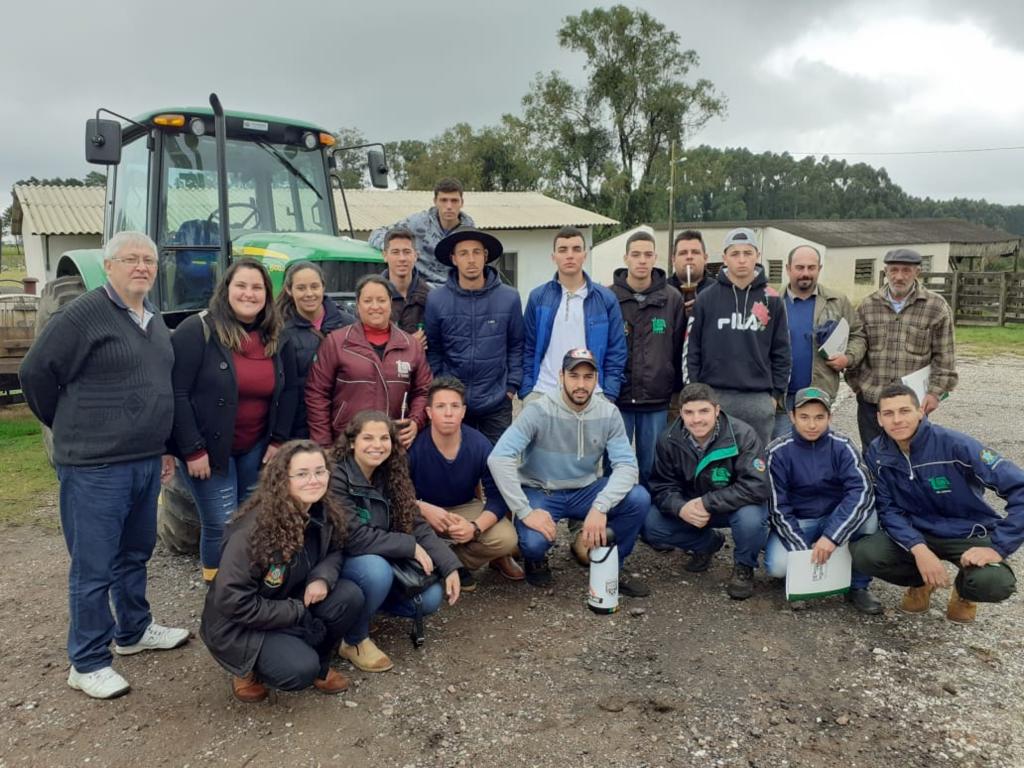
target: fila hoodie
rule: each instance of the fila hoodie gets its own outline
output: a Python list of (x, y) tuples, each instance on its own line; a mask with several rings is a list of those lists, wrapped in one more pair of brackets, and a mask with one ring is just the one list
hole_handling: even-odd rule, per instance
[(745, 288), (738, 288), (729, 280), (725, 268), (719, 272), (716, 282), (698, 295), (689, 323), (683, 354), (685, 362), (685, 383), (700, 382), (715, 388), (748, 392), (769, 392), (777, 399), (787, 391), (792, 363), (789, 332), (783, 299), (768, 284), (763, 270), (758, 264), (753, 282)]

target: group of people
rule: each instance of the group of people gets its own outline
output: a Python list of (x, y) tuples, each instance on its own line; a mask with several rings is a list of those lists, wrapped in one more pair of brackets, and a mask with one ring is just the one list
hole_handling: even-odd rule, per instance
[[(734, 600), (751, 597), (761, 553), (770, 576), (784, 577), (788, 552), (807, 549), (818, 564), (849, 542), (855, 567), (849, 601), (866, 614), (883, 610), (867, 587), (874, 576), (908, 587), (900, 608), (924, 612), (934, 589), (948, 582), (942, 559), (959, 567), (947, 614), (954, 621), (972, 621), (976, 603), (1002, 601), (1016, 588), (1006, 559), (1024, 541), (1024, 471), (966, 435), (931, 424), (927, 417), (956, 383), (951, 320), (945, 304), (917, 281), (921, 255), (903, 248), (885, 255), (887, 285), (854, 309), (846, 298), (820, 286), (821, 255), (808, 244), (790, 252), (783, 296), (768, 286), (754, 232), (737, 228), (726, 237), (722, 269), (711, 275), (701, 233), (687, 229), (674, 239), (671, 276), (660, 268), (652, 235), (633, 233), (610, 288), (593, 282), (584, 269), (588, 249), (582, 231), (564, 228), (553, 239), (554, 278), (531, 291), (525, 308), (494, 267), (503, 245), (462, 214), (462, 188), (446, 179), (435, 190), (435, 207), (377, 234), (388, 269), (358, 281), (354, 316), (325, 296), (323, 274), (314, 262), (293, 263), (275, 300), (266, 268), (257, 260), (236, 258), (221, 277), (208, 309), (184, 320), (172, 335), (147, 297), (157, 276), (158, 248), (141, 233), (117, 233), (105, 246), (107, 283), (54, 313), (23, 362), (21, 376), (29, 407), (53, 433), (62, 525), (69, 553), (69, 685), (99, 699), (125, 694), (130, 685), (112, 666), (112, 655), (180, 646), (190, 633), (154, 623), (145, 595), (146, 565), (155, 544), (155, 508), (161, 482), (178, 470), (191, 486), (201, 522), (200, 557), (207, 593), (200, 634), (241, 701), (261, 701), (270, 689), (343, 692), (350, 682), (330, 664), (335, 651), (361, 671), (384, 672), (394, 664), (370, 637), (373, 618), (380, 610), (417, 621), (477, 587), (475, 571), (489, 565), (506, 578), (546, 588), (553, 580), (547, 557), (561, 519), (569, 519), (577, 560), (613, 537), (624, 562), (639, 538), (656, 550), (684, 549), (687, 572), (705, 572), (731, 529), (734, 565), (725, 590)], [(842, 372), (856, 391), (863, 457), (853, 440), (831, 429), (831, 410)], [(851, 329), (845, 351), (824, 358), (818, 350), (843, 318)], [(899, 378), (927, 364), (932, 369), (924, 401)], [(628, 597), (646, 597), (650, 587), (622, 568), (617, 590)], [(984, 487), (1008, 500), (1004, 517), (984, 502)]]

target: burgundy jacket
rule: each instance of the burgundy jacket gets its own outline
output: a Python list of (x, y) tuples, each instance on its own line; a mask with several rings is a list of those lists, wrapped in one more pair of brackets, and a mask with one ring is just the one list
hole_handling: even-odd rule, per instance
[(406, 416), (416, 422), (420, 432), (426, 427), (427, 391), (433, 377), (421, 345), (394, 324), (382, 360), (367, 340), (361, 323), (357, 322), (332, 333), (323, 340), (308, 374), (305, 393), (310, 437), (322, 446), (332, 445), (355, 415), (364, 410), (377, 410), (385, 412), (393, 419), (401, 418), (402, 402), (406, 399)]

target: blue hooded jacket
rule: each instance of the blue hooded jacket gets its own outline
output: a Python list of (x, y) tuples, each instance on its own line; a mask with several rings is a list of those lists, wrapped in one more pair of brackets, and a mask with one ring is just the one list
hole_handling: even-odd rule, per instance
[[(935, 425), (924, 418), (911, 441), (909, 459), (888, 435), (883, 434), (872, 442), (866, 453), (866, 462), (876, 481), (877, 508), (881, 524), (893, 540), (906, 550), (925, 541), (924, 536), (962, 539), (989, 534), (994, 548), (1002, 557), (1010, 556), (1024, 541), (1024, 470), (968, 435)], [(986, 487), (1006, 501), (1006, 517), (998, 515), (983, 498)]]
[[(606, 397), (614, 401), (619, 397), (627, 356), (627, 348), (622, 315), (618, 300), (612, 291), (596, 283), (584, 272), (588, 292), (584, 300), (585, 333), (586, 343), (598, 363), (598, 381)], [(520, 399), (524, 398), (534, 389), (544, 356), (550, 343), (554, 318), (562, 298), (562, 287), (556, 277), (531, 291), (524, 316), (524, 344), (522, 384), (519, 391)]]
[(523, 322), (520, 297), (515, 289), (502, 283), (495, 269), (489, 265), (485, 269), (485, 286), (478, 290), (466, 290), (459, 286), (456, 270), (451, 268), (448, 282), (428, 293), (424, 318), (427, 341), (427, 358), (434, 376), (449, 375), (457, 377), (466, 386), (466, 400), (468, 411), (473, 414), (487, 414), (505, 402), (509, 393), (515, 393), (520, 386), (523, 364)]

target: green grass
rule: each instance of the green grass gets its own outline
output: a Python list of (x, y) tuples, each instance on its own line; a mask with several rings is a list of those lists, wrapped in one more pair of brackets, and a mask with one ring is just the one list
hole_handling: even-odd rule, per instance
[(1009, 324), (1003, 327), (969, 326), (956, 326), (955, 333), (958, 352), (977, 357), (992, 357), (1002, 355), (1013, 355), (1024, 356), (1024, 324)]
[(58, 528), (58, 520), (53, 513), (39, 508), (57, 490), (57, 479), (53, 468), (49, 465), (43, 448), (40, 424), (25, 406), (0, 407), (0, 499), (0, 525), (39, 524), (52, 529)]
[(23, 252), (19, 253), (17, 247), (12, 245), (2, 245), (0, 248), (0, 280), (20, 280), (25, 277), (26, 273), (25, 262), (25, 257)]

